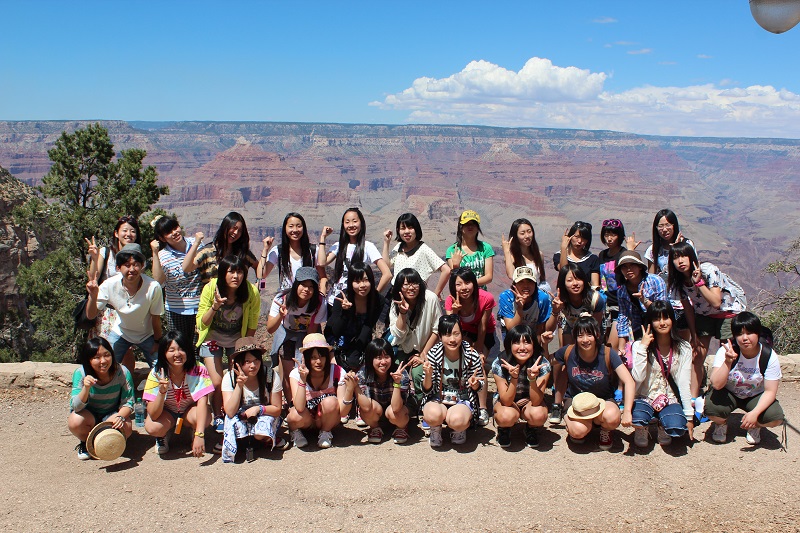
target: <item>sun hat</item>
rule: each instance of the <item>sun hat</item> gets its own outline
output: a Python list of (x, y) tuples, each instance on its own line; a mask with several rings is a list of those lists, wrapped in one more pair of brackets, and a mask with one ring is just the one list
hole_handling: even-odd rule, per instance
[(639, 253), (635, 251), (631, 250), (626, 250), (621, 253), (616, 262), (616, 266), (618, 267), (622, 265), (630, 263), (639, 265), (647, 268), (647, 264), (643, 261)]
[(305, 336), (300, 351), (304, 353), (305, 351), (316, 348), (322, 348), (330, 350), (334, 348), (328, 344), (323, 334), (317, 333), (313, 333)]
[(86, 440), (86, 447), (89, 455), (96, 459), (108, 461), (114, 460), (120, 457), (125, 450), (126, 442), (126, 437), (121, 431), (113, 428), (114, 422), (107, 420), (96, 425), (90, 432)]
[(572, 403), (567, 412), (570, 419), (577, 420), (585, 420), (592, 419), (600, 415), (605, 408), (605, 402), (592, 393), (588, 392), (581, 392), (573, 398)]
[(532, 268), (527, 266), (521, 266), (514, 269), (513, 282), (516, 283), (524, 279), (528, 279), (533, 281), (535, 283), (539, 283), (536, 275)]
[(135, 259), (139, 262), (143, 264), (147, 261), (143, 253), (140, 245), (136, 243), (127, 244), (116, 254), (115, 258), (117, 258), (122, 254), (133, 255)]
[(314, 267), (309, 267), (305, 266), (297, 269), (295, 276), (295, 281), (300, 282), (311, 280), (319, 284), (320, 280), (319, 275), (317, 271)]
[(473, 221), (480, 225), (480, 216), (473, 210), (466, 210), (461, 213), (460, 219), (460, 224), (465, 224), (471, 221)]
[(251, 336), (247, 337), (242, 337), (236, 340), (234, 350), (235, 351), (228, 355), (230, 361), (237, 355), (244, 352), (257, 352), (262, 356), (267, 350), (259, 343), (258, 343), (255, 337)]

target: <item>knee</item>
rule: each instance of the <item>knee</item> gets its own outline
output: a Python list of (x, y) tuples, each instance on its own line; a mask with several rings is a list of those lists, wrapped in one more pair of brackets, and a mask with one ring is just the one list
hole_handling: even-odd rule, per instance
[(333, 396), (329, 396), (324, 398), (320, 404), (320, 410), (323, 415), (327, 415), (335, 411), (338, 416), (339, 412), (339, 401), (337, 397)]
[(519, 415), (515, 408), (498, 405), (495, 406), (494, 415), (495, 423), (500, 427), (513, 427), (516, 423), (518, 421)]
[(428, 403), (423, 410), (423, 417), (426, 422), (431, 426), (438, 426), (442, 424), (444, 420), (445, 416), (445, 412), (443, 410), (441, 405), (437, 403)]
[(577, 421), (567, 420), (565, 416), (567, 432), (570, 436), (576, 439), (582, 439), (586, 437), (589, 433), (591, 429), (591, 425), (585, 423), (581, 421)]
[(546, 407), (542, 406), (529, 407), (530, 406), (525, 410), (524, 417), (528, 424), (533, 427), (539, 427), (544, 426), (548, 416), (548, 412)]

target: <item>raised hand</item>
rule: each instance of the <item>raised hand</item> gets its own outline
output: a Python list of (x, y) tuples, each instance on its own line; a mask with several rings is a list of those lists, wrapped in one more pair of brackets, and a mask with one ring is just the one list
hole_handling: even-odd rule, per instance
[(564, 304), (560, 297), (560, 289), (557, 288), (556, 295), (553, 299), (551, 304), (552, 308), (552, 313), (555, 314), (559, 313), (564, 309)]
[(321, 240), (324, 240), (333, 233), (333, 228), (329, 226), (324, 226), (321, 233)]
[(725, 349), (725, 361), (731, 365), (732, 365), (738, 356), (738, 355), (735, 351), (730, 339), (728, 339), (726, 343), (723, 345)]
[(350, 302), (347, 298), (346, 293), (342, 292), (340, 297), (336, 297), (335, 300), (337, 300), (341, 302), (341, 306), (342, 310), (347, 310), (351, 308), (352, 306), (352, 302)]
[(642, 244), (642, 241), (636, 241), (635, 234), (635, 232), (632, 232), (631, 235), (627, 236), (626, 239), (626, 246), (627, 250), (635, 250), (638, 246)]
[(500, 362), (502, 367), (506, 369), (509, 373), (510, 379), (518, 379), (520, 370), (520, 365), (511, 365), (508, 361), (501, 359)]
[(422, 364), (425, 378), (430, 378), (432, 375), (433, 366), (431, 362), (429, 360), (425, 360)]
[(384, 237), (384, 241), (387, 243), (391, 242), (393, 235), (393, 234), (392, 230), (386, 230), (383, 235)]
[(96, 299), (99, 291), (99, 286), (97, 282), (98, 272), (93, 273), (93, 274), (87, 271), (87, 275), (88, 281), (86, 285), (87, 292)]
[(99, 255), (99, 249), (96, 244), (95, 238), (93, 235), (91, 241), (88, 239), (84, 239), (87, 244), (88, 248), (88, 253), (94, 262)]
[(403, 370), (410, 366), (409, 362), (405, 363), (401, 363), (395, 372), (392, 372), (390, 375), (394, 383), (400, 384), (402, 380), (402, 374)]
[(527, 370), (527, 374), (529, 382), (534, 382), (539, 376), (541, 369), (544, 365), (542, 363), (542, 356), (540, 355), (537, 359)]
[(515, 301), (515, 307), (519, 310), (524, 309), (525, 299), (527, 298), (523, 294), (519, 292), (516, 286), (512, 286), (511, 289), (514, 295)]
[(456, 314), (458, 314), (458, 313), (462, 307), (458, 293), (456, 291), (456, 294), (451, 306), (451, 310)]
[(546, 349), (552, 341), (554, 337), (554, 332), (549, 330), (545, 330), (539, 337), (540, 338), (541, 346)]
[(215, 311), (219, 310), (227, 301), (227, 297), (222, 297), (218, 289), (215, 289), (214, 294), (214, 302), (212, 305), (212, 309)]
[(468, 380), (467, 382), (469, 387), (473, 389), (473, 390), (477, 390), (481, 379), (477, 376), (480, 372), (482, 375), (482, 368), (478, 368)]
[(698, 264), (694, 263), (693, 265), (694, 269), (691, 276), (692, 278), (692, 282), (695, 284), (699, 283), (703, 278), (702, 277), (702, 272)]
[(406, 314), (410, 307), (409, 303), (408, 303), (401, 291), (400, 295), (400, 300), (395, 300), (394, 302), (397, 306), (399, 314)]
[(197, 244), (201, 243), (205, 236), (203, 232), (196, 232), (195, 235), (195, 240)]
[(274, 241), (274, 237), (270, 236), (266, 236), (262, 241), (264, 248), (262, 252), (262, 256), (263, 255), (271, 249)]
[(159, 251), (160, 243), (157, 239), (153, 239), (150, 243), (150, 247), (152, 252), (156, 257)]
[(165, 370), (162, 368), (157, 375), (159, 387), (159, 391), (164, 395), (167, 393), (169, 382), (168, 378), (167, 378)]
[(234, 371), (236, 376), (236, 382), (237, 386), (241, 386), (243, 388), (248, 378), (245, 374), (240, 365), (236, 362)]
[(300, 363), (298, 367), (298, 372), (300, 376), (300, 380), (302, 383), (306, 383), (308, 375), (309, 375), (309, 370), (304, 363)]
[(641, 326), (642, 332), (641, 344), (646, 348), (653, 342), (654, 338), (652, 334), (650, 325), (646, 325)]
[(504, 235), (500, 237), (502, 242), (502, 247), (504, 251), (504, 255), (509, 255), (505, 252), (510, 252), (510, 245), (514, 238), (513, 236), (510, 238), (506, 239)]
[(564, 233), (561, 240), (561, 250), (564, 251), (569, 249), (569, 245), (570, 243), (571, 237), (569, 234), (569, 227)]
[(96, 384), (98, 380), (94, 377), (90, 375), (86, 375), (84, 378), (83, 383), (83, 387), (86, 388), (90, 388)]
[(464, 256), (463, 252), (460, 248), (456, 248), (452, 254), (451, 256), (453, 267), (454, 268), (456, 268), (460, 266)]
[(284, 304), (281, 304), (280, 309), (279, 307), (279, 312), (282, 318), (285, 318), (289, 313), (288, 307)]
[(682, 242), (686, 239), (685, 238), (682, 234), (682, 232), (679, 232), (677, 236), (675, 241), (676, 243), (681, 242)]

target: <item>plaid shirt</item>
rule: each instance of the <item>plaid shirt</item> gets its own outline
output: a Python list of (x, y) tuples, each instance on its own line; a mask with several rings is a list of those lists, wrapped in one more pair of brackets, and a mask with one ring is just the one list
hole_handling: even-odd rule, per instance
[[(634, 303), (631, 298), (625, 285), (620, 285), (617, 290), (619, 306), (619, 315), (617, 321), (617, 331), (619, 337), (626, 337), (632, 340), (634, 337), (634, 332), (639, 331), (642, 325), (646, 308), (639, 299)], [(643, 294), (644, 298), (651, 301), (667, 299), (666, 285), (663, 279), (657, 275), (647, 273), (639, 285), (638, 290)]]
[[(380, 383), (376, 381), (367, 381), (363, 367), (357, 374), (361, 391), (367, 398), (374, 400), (384, 408), (390, 405), (394, 388), (394, 382), (389, 375), (384, 383)], [(404, 405), (408, 394), (410, 379), (407, 371), (403, 369), (400, 385), (401, 395)]]

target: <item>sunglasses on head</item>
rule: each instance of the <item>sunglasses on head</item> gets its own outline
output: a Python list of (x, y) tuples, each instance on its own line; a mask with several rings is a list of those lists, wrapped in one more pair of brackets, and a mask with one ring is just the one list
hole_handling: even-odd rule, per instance
[(602, 222), (602, 227), (607, 228), (618, 228), (622, 226), (622, 224), (621, 220), (617, 219), (607, 219)]

